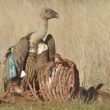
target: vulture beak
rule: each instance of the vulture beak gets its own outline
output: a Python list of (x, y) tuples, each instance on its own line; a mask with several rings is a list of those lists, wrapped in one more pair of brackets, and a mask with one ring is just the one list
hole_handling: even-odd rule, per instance
[(57, 12), (55, 18), (59, 18), (59, 14)]
[(57, 12), (53, 11), (52, 13), (54, 18), (59, 18), (59, 14)]

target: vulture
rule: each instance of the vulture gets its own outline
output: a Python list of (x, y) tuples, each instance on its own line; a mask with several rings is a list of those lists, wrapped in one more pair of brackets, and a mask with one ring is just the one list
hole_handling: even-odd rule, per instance
[[(28, 76), (30, 84), (33, 85), (32, 82), (33, 82), (33, 78), (38, 68), (42, 67), (44, 65), (49, 62), (55, 61), (55, 56), (54, 56), (56, 52), (55, 43), (53, 36), (50, 34), (48, 34), (46, 40), (41, 40), (39, 44), (38, 43), (37, 52), (31, 51), (33, 50), (29, 51), (28, 59), (27, 57), (26, 64), (25, 69), (24, 69), (27, 76)], [(27, 86), (26, 88), (28, 88)]]
[[(37, 53), (38, 49), (37, 49), (40, 42), (44, 40), (41, 40), (46, 36), (48, 28), (48, 20), (54, 18), (58, 18), (59, 16), (59, 14), (57, 12), (50, 8), (46, 7), (41, 10), (40, 15), (41, 20), (39, 28), (37, 31), (30, 33), (24, 37), (21, 38), (17, 43), (17, 44), (10, 48), (8, 50), (5, 57), (6, 58), (4, 62), (4, 74), (5, 72), (4, 79), (4, 90), (6, 90), (8, 86), (11, 83), (9, 82), (14, 82), (18, 84), (19, 85), (20, 85), (21, 75), (23, 70), (25, 70), (27, 66), (24, 65), (28, 65), (28, 61), (30, 66), (31, 65), (33, 67), (36, 65), (32, 62), (36, 62), (38, 58), (36, 57), (38, 56)], [(47, 39), (46, 42), (44, 44), (48, 46), (49, 45), (50, 45)], [(51, 54), (54, 52), (49, 52), (49, 54)], [(31, 60), (29, 60), (30, 58), (30, 56), (31, 56)], [(51, 56), (50, 60), (52, 58)], [(34, 59), (37, 58), (36, 60)], [(31, 53), (32, 55), (32, 57), (31, 55)]]

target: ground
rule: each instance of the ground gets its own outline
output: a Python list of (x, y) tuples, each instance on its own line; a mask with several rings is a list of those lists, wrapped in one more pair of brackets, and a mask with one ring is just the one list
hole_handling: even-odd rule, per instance
[(93, 102), (89, 104), (85, 104), (80, 100), (72, 100), (74, 101), (66, 102), (58, 102), (60, 103), (56, 102), (58, 103), (54, 102), (41, 103), (37, 102), (30, 102), (26, 103), (24, 102), (20, 102), (12, 104), (11, 103), (9, 104), (1, 104), (0, 107), (1, 110), (16, 110), (14, 109), (19, 110), (109, 110), (110, 106), (110, 102), (106, 103), (98, 102)]

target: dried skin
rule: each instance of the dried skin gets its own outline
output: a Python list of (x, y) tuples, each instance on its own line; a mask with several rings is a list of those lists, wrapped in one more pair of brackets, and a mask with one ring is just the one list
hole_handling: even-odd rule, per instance
[[(36, 73), (37, 79), (36, 79), (37, 81), (35, 82), (39, 82), (39, 86), (40, 96), (42, 96), (43, 100), (47, 101), (48, 100), (56, 100), (71, 99), (73, 97), (74, 97), (76, 91), (78, 91), (75, 89), (79, 88), (79, 81), (79, 77), (74, 77), (79, 75), (78, 74), (78, 70), (77, 73), (74, 72), (77, 72), (74, 69), (74, 68), (76, 69), (75, 64), (72, 62), (68, 60), (65, 60), (61, 61), (53, 62), (46, 64), (46, 65), (38, 69)], [(77, 74), (78, 75), (76, 75), (74, 74)], [(78, 81), (76, 81), (77, 79)]]

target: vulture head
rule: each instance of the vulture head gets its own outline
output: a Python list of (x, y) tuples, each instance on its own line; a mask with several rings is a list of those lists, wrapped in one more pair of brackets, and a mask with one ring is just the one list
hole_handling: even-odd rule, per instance
[(41, 9), (40, 15), (42, 19), (46, 19), (47, 20), (54, 18), (59, 18), (59, 14), (55, 11), (50, 8), (44, 7), (46, 8)]

